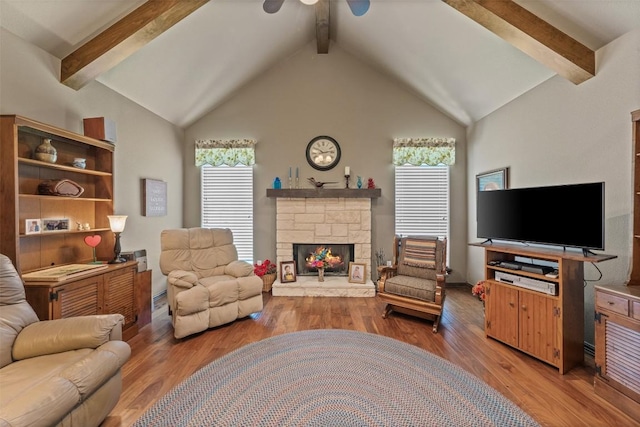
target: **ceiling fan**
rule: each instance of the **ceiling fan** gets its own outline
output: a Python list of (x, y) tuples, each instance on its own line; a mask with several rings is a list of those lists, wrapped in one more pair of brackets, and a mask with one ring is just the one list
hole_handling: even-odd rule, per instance
[[(369, 9), (370, 5), (370, 0), (346, 0), (352, 12), (356, 16), (361, 16), (365, 14)], [(263, 6), (263, 10), (267, 13), (273, 14), (279, 11), (284, 1), (285, 0), (264, 0)], [(299, 0), (303, 3), (308, 5), (312, 5), (316, 4), (319, 0)]]

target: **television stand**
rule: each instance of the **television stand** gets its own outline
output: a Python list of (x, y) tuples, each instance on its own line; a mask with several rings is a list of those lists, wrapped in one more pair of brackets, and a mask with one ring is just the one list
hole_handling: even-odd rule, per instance
[(590, 250), (586, 248), (583, 248), (582, 250), (583, 256), (587, 257), (590, 256), (595, 256), (598, 254), (596, 254)]
[[(518, 245), (494, 243), (490, 246), (479, 243), (470, 243), (471, 246), (484, 247), (485, 253), (485, 336), (494, 339), (519, 350), (555, 367), (563, 374), (575, 366), (582, 365), (584, 358), (584, 274), (583, 267), (585, 262), (599, 262), (615, 258), (614, 255), (585, 254), (578, 251), (569, 252), (561, 249), (538, 247), (525, 247)], [(557, 288), (557, 296), (496, 281), (496, 272), (503, 272), (523, 277), (556, 284)], [(507, 263), (516, 261), (516, 257), (531, 258), (533, 263), (549, 262), (558, 266), (558, 277), (549, 277), (542, 273), (522, 270), (511, 270), (500, 266), (501, 261)]]

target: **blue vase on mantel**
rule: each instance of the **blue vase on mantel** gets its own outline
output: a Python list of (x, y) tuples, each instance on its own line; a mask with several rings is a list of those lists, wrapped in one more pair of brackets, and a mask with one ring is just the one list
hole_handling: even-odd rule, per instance
[(358, 176), (357, 179), (357, 187), (358, 189), (362, 188), (362, 184), (363, 185), (361, 176)]
[(276, 177), (273, 183), (273, 188), (276, 189), (281, 189), (281, 181), (279, 177)]

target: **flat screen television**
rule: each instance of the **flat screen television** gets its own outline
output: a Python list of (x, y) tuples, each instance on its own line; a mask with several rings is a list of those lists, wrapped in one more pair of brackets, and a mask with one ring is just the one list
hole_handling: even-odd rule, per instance
[(599, 250), (604, 250), (604, 182), (485, 191), (479, 191), (477, 195), (477, 238), (514, 241)]

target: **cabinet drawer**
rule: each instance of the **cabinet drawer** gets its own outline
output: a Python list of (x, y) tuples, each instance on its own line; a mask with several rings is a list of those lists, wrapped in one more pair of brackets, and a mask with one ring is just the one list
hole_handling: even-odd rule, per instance
[(624, 298), (603, 292), (596, 291), (596, 306), (602, 309), (611, 311), (625, 316), (629, 316), (629, 300)]
[(640, 302), (633, 301), (632, 304), (633, 309), (632, 310), (632, 317), (635, 319), (640, 320)]

